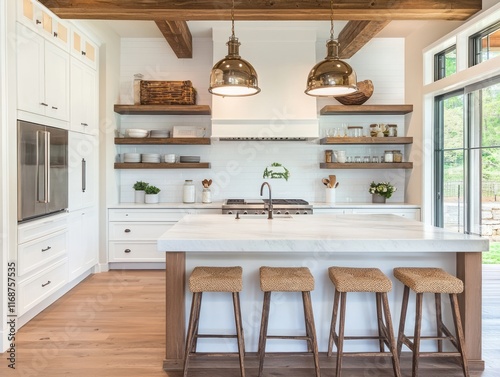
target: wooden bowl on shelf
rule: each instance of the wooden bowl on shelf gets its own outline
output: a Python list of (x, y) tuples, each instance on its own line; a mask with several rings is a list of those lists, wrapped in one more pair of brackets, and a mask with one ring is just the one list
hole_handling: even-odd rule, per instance
[(334, 97), (339, 102), (344, 105), (361, 105), (364, 103), (372, 96), (374, 88), (373, 84), (371, 80), (365, 80), (357, 83), (358, 91), (344, 96)]

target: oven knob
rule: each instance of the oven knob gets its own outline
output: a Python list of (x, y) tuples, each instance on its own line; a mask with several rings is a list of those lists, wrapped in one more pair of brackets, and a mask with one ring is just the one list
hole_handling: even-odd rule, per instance
[(261, 214), (266, 214), (266, 212), (264, 211), (262, 211)]
[(281, 215), (281, 211), (277, 210), (279, 211), (274, 212), (279, 215), (280, 213)]
[(300, 214), (300, 211), (296, 211), (295, 214), (298, 215)]
[(230, 210), (226, 213), (229, 214), (230, 214), (230, 215), (234, 213)]
[(285, 215), (289, 215), (289, 211), (285, 211)]
[(309, 213), (306, 211), (305, 210), (303, 214), (307, 215)]
[(256, 211), (253, 213), (256, 215), (260, 214)]
[(249, 213), (247, 211), (243, 211), (244, 216), (245, 215)]

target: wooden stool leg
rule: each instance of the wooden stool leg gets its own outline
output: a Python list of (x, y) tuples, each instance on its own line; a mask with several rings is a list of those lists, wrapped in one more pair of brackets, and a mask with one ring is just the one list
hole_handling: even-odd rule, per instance
[(189, 357), (191, 352), (193, 348), (193, 340), (197, 331), (198, 325), (197, 321), (199, 318), (199, 312), (201, 305), (201, 292), (195, 292), (192, 297), (192, 301), (187, 337), (185, 350), (184, 361), (183, 377), (186, 377), (188, 372), (188, 367)]
[[(435, 293), (435, 299), (436, 317), (437, 337), (440, 338), (443, 336), (442, 330), (443, 326), (442, 316), (441, 301), (441, 294), (439, 293)], [(443, 351), (442, 346), (443, 343), (441, 339), (437, 339), (438, 352), (442, 352)]]
[[(392, 360), (394, 375), (396, 377), (401, 377), (400, 363), (395, 341), (394, 332), (392, 324), (392, 320), (390, 312), (389, 304), (387, 296), (387, 293), (376, 293), (381, 298), (385, 320), (385, 324), (384, 324), (387, 334), (387, 340), (389, 344), (389, 349), (392, 355)], [(380, 351), (383, 352), (383, 349)]]
[(239, 297), (239, 292), (233, 292), (232, 294), (234, 311), (236, 328), (238, 345), (239, 356), (240, 366), (241, 377), (245, 377), (244, 358), (244, 352), (245, 354), (244, 345), (244, 337), (242, 325), (241, 314), (240, 304)]
[(468, 363), (466, 355), (466, 349), (463, 330), (457, 298), (457, 294), (450, 294), (450, 299), (454, 324), (457, 337), (458, 349), (461, 355), (461, 360), (464, 377), (469, 377)]
[(260, 334), (259, 341), (258, 351), (259, 357), (259, 369), (258, 376), (261, 377), (262, 375), (264, 361), (266, 344), (267, 336), (268, 324), (269, 312), (270, 306), (271, 292), (264, 292), (264, 297), (262, 314)]
[(410, 291), (409, 287), (405, 286), (404, 287), (403, 299), (402, 303), (400, 320), (398, 333), (397, 346), (398, 355), (400, 358), (404, 338), (404, 334), (406, 318), (409, 298), (409, 291)]
[(380, 352), (384, 352), (385, 350), (384, 345), (384, 341), (383, 339), (384, 335), (382, 331), (383, 322), (382, 317), (381, 293), (377, 292), (375, 293), (376, 299), (377, 323), (378, 328), (379, 340), (379, 346)]
[(340, 293), (335, 289), (334, 299), (333, 303), (332, 314), (332, 319), (331, 323), (329, 339), (328, 348), (328, 356), (330, 357), (332, 356), (332, 352), (334, 340), (336, 337), (336, 324), (337, 320), (339, 303)]
[(413, 348), (412, 373), (412, 377), (418, 377), (418, 366), (420, 345), (421, 327), (422, 315), (422, 311), (423, 293), (416, 293), (416, 305), (415, 324)]
[(199, 298), (196, 303), (194, 315), (194, 335), (191, 350), (192, 353), (196, 352), (198, 339), (199, 327), (199, 321), (200, 317), (201, 305), (203, 294), (203, 292), (198, 292)]
[(311, 299), (309, 291), (303, 291), (302, 296), (305, 310), (306, 322), (306, 328), (309, 328), (309, 332), (308, 336), (310, 336), (310, 341), (313, 354), (316, 376), (316, 377), (320, 377), (320, 370), (319, 363), (318, 348), (316, 336), (316, 332), (313, 313)]
[(340, 312), (339, 332), (338, 335), (337, 354), (336, 377), (341, 377), (341, 371), (343, 351), (344, 333), (345, 320), (346, 304), (346, 292), (341, 292)]
[(308, 310), (307, 306), (306, 301), (304, 298), (304, 292), (302, 292), (302, 298), (303, 306), (304, 318), (306, 334), (307, 342), (307, 351), (309, 352), (313, 352), (312, 345), (312, 338), (310, 325), (308, 322)]

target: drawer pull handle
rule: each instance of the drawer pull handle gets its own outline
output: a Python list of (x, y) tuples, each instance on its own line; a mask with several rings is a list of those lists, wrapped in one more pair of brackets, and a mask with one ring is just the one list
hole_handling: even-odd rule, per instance
[(40, 250), (43, 252), (50, 250), (51, 248), (49, 245), (47, 248), (43, 249)]
[(125, 253), (129, 253), (132, 251), (129, 249), (125, 249), (124, 251)]
[(130, 233), (131, 231), (131, 230), (127, 228), (127, 229), (124, 230), (125, 233)]
[(50, 279), (47, 283), (40, 285), (43, 287), (47, 286), (47, 285), (51, 284), (51, 283)]

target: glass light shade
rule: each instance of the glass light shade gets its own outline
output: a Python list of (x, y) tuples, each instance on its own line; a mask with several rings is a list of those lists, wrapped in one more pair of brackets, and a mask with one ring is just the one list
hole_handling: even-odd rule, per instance
[(330, 39), (327, 43), (327, 55), (325, 59), (314, 66), (309, 73), (307, 81), (307, 86), (305, 93), (312, 96), (340, 96), (352, 93), (357, 91), (357, 80), (356, 73), (349, 64), (341, 60), (338, 56), (338, 51), (339, 45), (337, 41)]
[(224, 96), (249, 96), (257, 94), (261, 91), (258, 85), (258, 79), (256, 71), (251, 64), (239, 56), (239, 45), (238, 38), (232, 36), (227, 43), (228, 47), (228, 54), (226, 57), (215, 64), (211, 71), (209, 92), (215, 95)]

